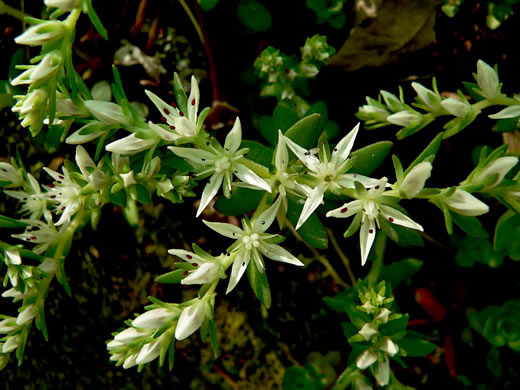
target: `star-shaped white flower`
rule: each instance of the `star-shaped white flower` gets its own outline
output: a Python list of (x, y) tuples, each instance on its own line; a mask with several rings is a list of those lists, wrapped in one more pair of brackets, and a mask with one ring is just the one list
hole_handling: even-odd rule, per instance
[(304, 265), (294, 255), (275, 243), (280, 237), (276, 234), (269, 234), (265, 232), (272, 224), (276, 215), (281, 202), (279, 197), (272, 205), (258, 216), (249, 221), (245, 217), (242, 221), (243, 229), (231, 224), (225, 223), (212, 222), (202, 221), (209, 227), (215, 231), (225, 236), (236, 240), (231, 253), (235, 255), (233, 263), (231, 275), (226, 294), (233, 290), (246, 270), (251, 260), (260, 272), (264, 272), (263, 255), (271, 259), (278, 261), (300, 266)]
[(258, 189), (263, 189), (271, 193), (271, 189), (270, 185), (239, 161), (247, 151), (247, 149), (239, 149), (242, 138), (241, 121), (237, 118), (233, 127), (226, 137), (225, 141), (224, 148), (218, 144), (211, 144), (208, 140), (207, 150), (179, 147), (168, 147), (173, 153), (188, 160), (198, 171), (197, 176), (204, 176), (211, 175), (203, 191), (199, 207), (197, 211), (197, 217), (201, 214), (216, 194), (223, 183), (224, 196), (230, 197), (231, 193), (231, 188), (233, 175), (237, 176), (240, 180)]
[(403, 226), (421, 231), (423, 231), (423, 227), (412, 220), (401, 212), (390, 206), (383, 203), (384, 199), (381, 195), (384, 193), (388, 178), (384, 177), (378, 181), (376, 185), (367, 191), (361, 186), (362, 191), (358, 191), (356, 200), (346, 203), (342, 206), (336, 209), (330, 211), (325, 215), (328, 217), (346, 218), (356, 214), (360, 215), (360, 222), (361, 226), (360, 233), (360, 243), (362, 266), (366, 261), (375, 237), (375, 230), (380, 224), (379, 220), (382, 218), (394, 224)]
[[(180, 109), (166, 103), (156, 95), (147, 90), (144, 91), (161, 113), (165, 121), (170, 127), (170, 129), (175, 131), (181, 136), (189, 138), (197, 136), (202, 126), (202, 121), (199, 121), (198, 108), (199, 108), (200, 94), (198, 84), (196, 78), (192, 75), (191, 82), (191, 91), (187, 103), (187, 112), (185, 113), (179, 110)], [(201, 114), (200, 118), (204, 119)]]
[(51, 212), (47, 208), (47, 201), (41, 196), (42, 194), (40, 186), (37, 180), (29, 173), (27, 173), (27, 182), (24, 190), (16, 191), (8, 190), (4, 191), (6, 194), (19, 200), (23, 204), (19, 212), (23, 215), (29, 215), (27, 219), (38, 220), (44, 214), (46, 221), (51, 222), (52, 218)]
[(216, 258), (210, 255), (194, 244), (194, 247), (197, 253), (192, 252), (180, 249), (172, 249), (168, 250), (168, 253), (174, 255), (191, 264), (196, 269), (185, 271), (186, 277), (182, 279), (181, 284), (202, 284), (211, 283), (217, 279), (225, 276), (222, 268), (222, 264), (219, 258)]
[(307, 175), (315, 182), (315, 186), (310, 190), (297, 224), (296, 229), (301, 227), (323, 200), (324, 195), (326, 191), (337, 191), (343, 188), (354, 188), (354, 182), (357, 181), (368, 187), (375, 185), (377, 180), (362, 175), (345, 173), (348, 169), (347, 163), (349, 155), (354, 143), (359, 127), (359, 122), (344, 138), (340, 140), (332, 152), (330, 161), (328, 161), (327, 154), (323, 152), (324, 158), (323, 162), (309, 151), (303, 148), (290, 139), (285, 137), (288, 146), (310, 171)]
[(49, 168), (44, 167), (44, 170), (55, 180), (53, 184), (46, 186), (47, 192), (41, 195), (50, 202), (55, 202), (56, 206), (57, 214), (61, 214), (60, 219), (54, 224), (57, 226), (64, 224), (66, 221), (70, 221), (70, 219), (80, 208), (82, 206), (83, 198), (80, 194), (81, 190), (81, 186), (71, 180), (68, 170), (64, 167), (62, 167), (63, 175)]

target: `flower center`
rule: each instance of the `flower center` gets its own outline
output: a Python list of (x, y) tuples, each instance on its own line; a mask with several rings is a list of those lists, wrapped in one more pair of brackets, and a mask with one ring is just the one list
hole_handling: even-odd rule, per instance
[(244, 244), (247, 250), (251, 250), (254, 246), (256, 248), (260, 246), (259, 239), (259, 235), (256, 233), (254, 233), (250, 235), (246, 235), (242, 237), (242, 241)]
[(224, 156), (219, 159), (215, 161), (215, 172), (219, 173), (220, 172), (228, 170), (231, 166), (231, 164), (230, 160), (228, 156)]

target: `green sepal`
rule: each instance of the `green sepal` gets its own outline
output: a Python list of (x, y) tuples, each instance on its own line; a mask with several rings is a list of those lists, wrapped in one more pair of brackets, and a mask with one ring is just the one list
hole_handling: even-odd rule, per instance
[(171, 284), (175, 284), (180, 283), (183, 278), (184, 278), (184, 274), (185, 270), (183, 269), (176, 269), (176, 270), (163, 274), (155, 278), (155, 282), (160, 283)]
[(345, 338), (349, 339), (357, 333), (358, 333), (359, 329), (356, 328), (352, 323), (348, 322), (344, 322), (342, 323), (341, 324), (342, 328)]
[(188, 98), (185, 91), (182, 83), (177, 73), (175, 71), (174, 76), (174, 81), (173, 79), (174, 88), (174, 93), (177, 107), (182, 111), (182, 112), (187, 113), (187, 102)]
[(10, 229), (14, 229), (23, 228), (29, 226), (29, 224), (3, 215), (0, 215), (0, 227), (3, 228)]
[(327, 135), (324, 131), (320, 136), (318, 140), (318, 152), (320, 161), (324, 162), (325, 161), (329, 161), (331, 160), (331, 156), (330, 147), (328, 142)]
[[(439, 148), (443, 138), (443, 134), (444, 133), (440, 132), (421, 153), (410, 165), (404, 172), (404, 176), (408, 175), (409, 172), (417, 165), (425, 160), (431, 156), (435, 156)], [(430, 162), (431, 163), (433, 162), (433, 158)]]
[(98, 33), (104, 38), (102, 39), (108, 40), (108, 34), (97, 14), (94, 10), (92, 6), (92, 0), (86, 0), (84, 7), (84, 11), (86, 6), (86, 12), (88, 15), (90, 19), (92, 24), (95, 28)]
[(379, 329), (383, 335), (390, 336), (406, 331), (406, 327), (408, 323), (409, 318), (409, 314), (405, 314), (400, 317), (396, 319), (390, 320), (385, 324), (381, 324)]
[(157, 339), (172, 327), (172, 322), (174, 321), (168, 321), (162, 325), (153, 335), (153, 339)]
[(318, 139), (321, 134), (320, 124), (321, 120), (321, 114), (312, 114), (301, 119), (293, 125), (286, 131), (284, 135), (289, 138), (296, 143), (306, 149), (312, 149), (316, 144)]
[(350, 153), (352, 168), (349, 172), (368, 176), (374, 172), (383, 162), (390, 152), (391, 148), (393, 147), (393, 143), (389, 141), (380, 141), (362, 148)]
[(249, 281), (252, 288), (259, 300), (263, 303), (266, 308), (270, 308), (272, 303), (270, 290), (266, 274), (264, 269), (264, 272), (260, 272), (255, 264), (250, 264), (246, 270)]
[(219, 357), (219, 348), (214, 319), (209, 319), (208, 322), (209, 326), (209, 330), (211, 343), (215, 358)]
[(162, 367), (164, 364), (165, 359), (170, 347), (170, 344), (172, 344), (172, 339), (171, 335), (169, 335), (168, 340), (168, 342), (162, 345), (161, 348), (159, 360), (159, 367)]
[(357, 213), (351, 223), (349, 227), (345, 232), (344, 234), (344, 238), (346, 238), (350, 237), (356, 233), (361, 225), (362, 213)]
[[(314, 212), (298, 230), (298, 232), (303, 239), (309, 244), (315, 248), (320, 249), (326, 249), (328, 246), (328, 237), (324, 226), (317, 215)], [(287, 217), (293, 226), (297, 226), (296, 225), (304, 205), (299, 203), (288, 197), (288, 206)]]
[(465, 232), (470, 235), (475, 237), (485, 239), (489, 237), (489, 233), (485, 230), (480, 221), (477, 217), (463, 216), (456, 213), (452, 213), (451, 216), (454, 223), (458, 226)]
[(256, 209), (263, 196), (264, 191), (246, 188), (238, 187), (233, 190), (231, 198), (220, 197), (214, 204), (214, 209), (227, 216), (236, 216), (248, 213)]
[(141, 203), (144, 204), (150, 204), (151, 202), (151, 197), (150, 193), (147, 188), (143, 186), (143, 185), (139, 183), (135, 185), (136, 191), (137, 200)]
[(170, 373), (173, 369), (174, 363), (174, 348), (175, 344), (174, 342), (170, 342), (168, 350), (168, 355), (169, 369)]
[(403, 178), (404, 180), (403, 168), (401, 163), (399, 159), (396, 155), (392, 155), (392, 161), (393, 163), (396, 176), (396, 182), (402, 182)]

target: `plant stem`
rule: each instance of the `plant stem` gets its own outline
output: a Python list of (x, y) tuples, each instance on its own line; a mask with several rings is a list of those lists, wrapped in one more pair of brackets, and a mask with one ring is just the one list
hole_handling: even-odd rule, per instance
[(339, 246), (339, 245), (331, 229), (326, 227), (326, 231), (330, 241), (332, 244), (336, 252), (342, 261), (346, 269), (350, 279), (353, 286), (356, 286), (357, 282), (350, 265), (349, 259), (348, 259)]
[(179, 2), (185, 11), (187, 15), (192, 23), (195, 29), (201, 43), (203, 46), (205, 43), (204, 38), (199, 24), (195, 18), (191, 10), (188, 6), (184, 0), (179, 0)]
[(323, 256), (313, 247), (304, 240), (296, 230), (288, 219), (286, 217), (285, 222), (297, 240), (303, 243), (312, 253), (317, 260), (325, 267), (327, 271), (337, 284), (345, 288), (350, 288), (351, 286), (340, 278), (340, 277), (331, 265), (327, 259)]
[(5, 4), (2, 0), (0, 0), (0, 14), (4, 14), (4, 13), (18, 19), (23, 22), (25, 21), (25, 13), (17, 9)]

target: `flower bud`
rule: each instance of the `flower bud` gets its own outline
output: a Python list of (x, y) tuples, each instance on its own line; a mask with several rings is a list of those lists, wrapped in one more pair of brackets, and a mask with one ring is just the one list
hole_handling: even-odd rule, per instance
[(139, 328), (146, 328), (157, 329), (161, 327), (165, 323), (174, 317), (175, 313), (165, 308), (158, 308), (146, 312), (138, 316), (132, 323), (133, 326)]
[(356, 361), (356, 366), (361, 370), (365, 369), (370, 366), (375, 362), (377, 361), (377, 355), (370, 349), (366, 349), (363, 353), (359, 355)]
[(412, 124), (419, 124), (422, 120), (423, 116), (419, 113), (414, 111), (401, 111), (391, 115), (387, 117), (387, 121), (393, 124), (398, 125), (404, 127), (408, 126)]
[(150, 139), (142, 139), (137, 137), (135, 133), (133, 133), (128, 136), (108, 144), (105, 148), (108, 151), (122, 155), (129, 155), (136, 154), (143, 151), (148, 149), (154, 145), (158, 142), (158, 140)]
[(62, 22), (53, 20), (54, 21), (47, 21), (33, 26), (28, 29), (22, 34), (15, 39), (15, 43), (32, 46), (37, 46), (46, 44), (54, 42), (62, 38), (64, 34), (65, 30), (64, 24)]
[(28, 306), (21, 312), (19, 314), (16, 321), (17, 325), (21, 325), (25, 324), (29, 322), (34, 318), (35, 318), (37, 314), (37, 310), (36, 306), (33, 304)]
[(9, 337), (2, 347), (2, 353), (8, 353), (16, 349), (21, 345), (22, 339), (21, 335), (15, 335), (17, 336), (13, 336)]
[(494, 182), (487, 185), (486, 189), (492, 188), (499, 184), (510, 169), (514, 167), (518, 162), (518, 158), (511, 156), (505, 156), (497, 159), (493, 161), (489, 164), (473, 179), (473, 183), (478, 185), (486, 181), (486, 179), (492, 176), (496, 175), (496, 179)]
[(469, 103), (465, 103), (455, 98), (449, 98), (442, 100), (441, 104), (443, 108), (451, 114), (457, 117), (462, 117), (471, 111), (471, 106)]
[(163, 345), (166, 340), (165, 336), (168, 335), (164, 334), (156, 340), (143, 346), (136, 359), (136, 364), (145, 364), (150, 362), (159, 356)]
[(426, 105), (432, 112), (438, 112), (442, 110), (441, 99), (440, 95), (435, 93), (431, 90), (416, 82), (412, 82), (412, 86), (418, 95), (419, 101)]
[(379, 386), (385, 386), (389, 383), (390, 375), (390, 369), (389, 360), (386, 356), (385, 358), (379, 360), (377, 366), (373, 365), (371, 367), (371, 371), (376, 381)]
[(44, 0), (44, 3), (47, 7), (58, 8), (69, 12), (76, 8), (78, 8), (81, 6), (82, 0)]
[(195, 299), (197, 300), (190, 306), (184, 309), (181, 314), (179, 318), (175, 332), (175, 338), (178, 340), (182, 340), (186, 338), (195, 332), (202, 324), (205, 318), (205, 308), (206, 300)]
[(475, 77), (480, 89), (481, 95), (487, 99), (493, 99), (499, 97), (500, 95), (499, 81), (497, 72), (490, 66), (481, 60), (477, 61), (477, 73)]
[(95, 118), (102, 122), (106, 124), (117, 124), (121, 123), (129, 125), (131, 121), (124, 115), (121, 106), (115, 103), (97, 100), (88, 100), (84, 102), (87, 109)]
[(463, 190), (457, 188), (453, 194), (448, 197), (443, 198), (443, 203), (451, 210), (461, 215), (466, 216), (478, 216), (486, 213), (489, 211), (489, 207), (484, 203), (469, 193)]
[(399, 187), (399, 191), (408, 199), (414, 198), (424, 188), (425, 182), (431, 175), (432, 166), (430, 162), (424, 161), (412, 168), (412, 170), (408, 173)]

